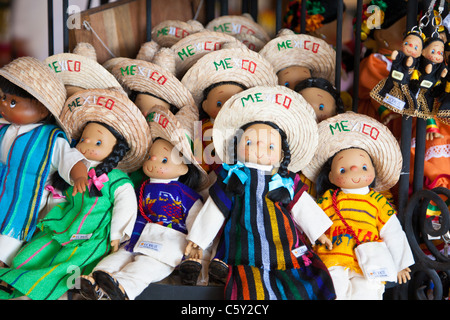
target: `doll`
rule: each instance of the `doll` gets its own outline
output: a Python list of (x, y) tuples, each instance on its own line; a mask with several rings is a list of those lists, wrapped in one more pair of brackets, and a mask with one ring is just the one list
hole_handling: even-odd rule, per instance
[(390, 109), (399, 113), (405, 113), (413, 115), (416, 111), (415, 98), (409, 86), (410, 79), (417, 66), (422, 53), (424, 35), (416, 31), (410, 31), (404, 38), (401, 52), (395, 49), (391, 55), (392, 63), (389, 76), (379, 82), (371, 92), (371, 97)]
[(227, 100), (232, 96), (248, 88), (258, 85), (265, 85), (272, 86), (277, 84), (276, 76), (270, 63), (257, 53), (246, 48), (225, 48), (218, 51), (213, 52), (199, 59), (187, 72), (181, 81), (192, 94), (195, 102), (199, 109), (199, 120), (202, 121), (202, 131), (203, 157), (202, 166), (209, 173), (213, 173), (220, 163), (215, 155), (212, 140), (212, 131), (214, 120)]
[[(53, 300), (59, 298), (73, 286), (71, 282), (81, 274), (88, 274), (100, 259), (109, 253), (117, 251), (120, 243), (131, 237), (137, 203), (133, 186), (126, 173), (117, 168), (123, 167), (130, 170), (139, 165), (142, 157), (146, 154), (146, 149), (149, 139), (147, 135), (135, 133), (135, 126), (140, 125), (147, 126), (144, 118), (139, 111), (123, 93), (101, 89), (79, 91), (67, 101), (62, 112), (61, 119), (67, 126), (70, 134), (77, 142), (76, 147), (92, 165), (89, 171), (89, 185), (84, 192), (71, 197), (71, 188), (59, 187), (65, 193), (66, 201), (54, 207), (39, 223), (39, 232), (21, 249), (12, 262), (11, 268), (2, 269), (0, 279), (15, 288), (8, 298), (25, 295), (34, 300)], [(100, 97), (115, 106), (110, 110), (93, 102), (88, 102), (72, 111), (69, 106), (74, 101), (95, 97)], [(129, 114), (128, 119), (134, 123), (123, 123), (123, 113)], [(59, 185), (59, 180), (57, 175), (53, 181)]]
[(172, 273), (183, 257), (183, 251), (186, 245), (186, 235), (190, 230), (193, 220), (202, 206), (202, 197), (195, 191), (202, 188), (207, 179), (207, 175), (196, 162), (186, 135), (191, 131), (184, 129), (173, 114), (161, 107), (155, 107), (150, 114), (150, 125), (154, 141), (150, 149), (148, 157), (142, 166), (149, 179), (136, 188), (138, 203), (137, 217), (132, 236), (129, 242), (115, 253), (108, 256), (97, 265), (90, 276), (82, 278), (81, 293), (89, 299), (99, 299), (104, 293), (112, 300), (134, 299), (151, 283), (164, 279)]
[(65, 134), (66, 128), (58, 119), (66, 98), (66, 92), (63, 83), (46, 65), (34, 58), (27, 57), (17, 59), (0, 69), (0, 85), (2, 92), (0, 110), (3, 118), (10, 123), (2, 127), (0, 131), (0, 209), (0, 221), (1, 225), (0, 234), (0, 266), (10, 266), (13, 258), (24, 242), (30, 240), (36, 228), (36, 223), (45, 206), (49, 191), (44, 188), (48, 185), (50, 176), (56, 171), (68, 182), (74, 185), (74, 193), (83, 190), (87, 177), (87, 163), (83, 162), (84, 157), (77, 149), (71, 149)]
[(395, 185), (399, 178), (402, 164), (402, 157), (398, 143), (388, 128), (368, 116), (347, 112), (327, 119), (319, 124), (319, 145), (313, 159), (303, 171), (308, 178), (316, 182), (318, 197), (317, 202), (334, 223), (325, 234), (332, 242), (332, 250), (319, 244), (314, 249), (328, 268), (336, 291), (337, 299), (381, 299), (384, 291), (384, 282), (379, 277), (388, 265), (381, 264), (377, 273), (365, 276), (353, 250), (359, 242), (383, 241), (386, 245), (394, 270), (389, 279), (397, 279), (398, 283), (405, 283), (410, 277), (410, 266), (414, 264), (414, 259), (405, 234), (392, 206), (377, 190), (385, 190)]
[(328, 43), (321, 39), (310, 35), (302, 34), (294, 34), (290, 29), (282, 29), (275, 38), (268, 42), (259, 53), (273, 65), (278, 78), (278, 84), (286, 86), (293, 90), (298, 83), (310, 77), (319, 77), (324, 78), (334, 84), (335, 80), (335, 51)]
[[(191, 254), (191, 249), (200, 250), (208, 246), (222, 227), (225, 246), (224, 262), (228, 264), (229, 270), (225, 291), (225, 299), (334, 299), (334, 291), (326, 268), (305, 243), (304, 234), (313, 242), (324, 239), (323, 233), (331, 225), (329, 220), (305, 191), (305, 187), (294, 174), (309, 162), (316, 146), (317, 128), (313, 110), (299, 94), (283, 86), (267, 87), (257, 86), (234, 96), (227, 101), (216, 119), (213, 135), (217, 153), (224, 163), (216, 182), (210, 189), (210, 195), (199, 213), (187, 238), (189, 242), (185, 254)], [(299, 232), (294, 224), (299, 224), (304, 233)], [(307, 292), (306, 287), (315, 288)]]
[(333, 85), (328, 80), (321, 78), (309, 78), (304, 80), (295, 86), (294, 90), (302, 95), (309, 104), (313, 107), (317, 117), (317, 121), (319, 122), (337, 114), (344, 112), (344, 106), (339, 93)]

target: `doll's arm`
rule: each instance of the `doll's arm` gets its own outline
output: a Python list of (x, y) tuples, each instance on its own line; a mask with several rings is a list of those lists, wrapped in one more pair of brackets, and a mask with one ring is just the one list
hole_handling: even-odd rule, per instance
[(75, 196), (78, 192), (83, 193), (85, 192), (86, 188), (88, 185), (88, 178), (87, 169), (85, 165), (82, 161), (78, 161), (72, 168), (70, 172), (70, 176), (73, 183), (73, 189), (72, 196)]
[(430, 140), (431, 141), (435, 139), (436, 138), (442, 138), (444, 137), (440, 132), (439, 128), (435, 119), (431, 118), (428, 118), (426, 121), (426, 140)]
[(303, 192), (299, 199), (292, 208), (291, 211), (292, 216), (297, 225), (303, 230), (311, 242), (311, 243), (315, 243), (331, 226), (332, 222), (326, 214), (318, 205), (315, 201), (307, 192)]
[(225, 218), (223, 214), (212, 199), (210, 196), (202, 207), (194, 221), (191, 228), (188, 233), (186, 240), (192, 242), (200, 247), (205, 250), (213, 240), (221, 228), (225, 220)]
[(138, 210), (137, 206), (137, 202), (135, 192), (131, 183), (127, 183), (115, 189), (114, 196), (114, 205), (112, 213), (111, 224), (111, 240), (124, 241), (131, 237), (134, 226), (136, 219), (136, 213)]

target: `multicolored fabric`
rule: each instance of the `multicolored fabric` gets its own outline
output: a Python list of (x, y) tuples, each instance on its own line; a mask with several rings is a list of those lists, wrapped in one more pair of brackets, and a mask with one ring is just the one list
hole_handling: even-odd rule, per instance
[[(118, 187), (131, 182), (125, 173), (115, 169), (108, 174), (109, 181), (104, 183), (102, 190), (103, 197), (90, 197), (88, 189), (82, 194), (78, 193), (75, 197), (70, 196), (74, 187), (69, 188), (64, 194), (67, 201), (56, 205), (39, 224), (40, 230), (19, 252), (14, 259), (10, 268), (0, 269), (0, 279), (14, 287), (14, 295), (26, 295), (34, 300), (53, 300), (58, 298), (74, 285), (75, 279), (82, 274), (89, 274), (95, 266), (110, 250), (110, 229), (112, 213), (114, 202), (114, 194)], [(12, 296), (7, 296), (2, 292), (0, 298), (8, 299)]]
[[(203, 198), (199, 194), (182, 183), (177, 181), (172, 181), (168, 183), (149, 182), (148, 180), (143, 184), (142, 197), (142, 203), (138, 205), (143, 208), (143, 214), (138, 212), (132, 235), (126, 250), (132, 251), (142, 232), (145, 226), (149, 222), (159, 224), (168, 228), (172, 228), (187, 235), (186, 219), (190, 210), (196, 201)], [(137, 191), (139, 201), (141, 201), (140, 188)]]
[[(19, 240), (29, 241), (33, 235), (36, 228), (36, 224), (42, 195), (49, 172), (55, 142), (58, 137), (65, 137), (64, 132), (56, 126), (52, 125), (41, 125), (26, 133), (17, 137), (10, 149), (6, 165), (0, 162), (0, 209), (0, 233)], [(5, 125), (0, 130), (0, 142), (9, 126), (9, 125)]]
[[(363, 242), (380, 241), (380, 237), (379, 232), (392, 215), (396, 214), (395, 210), (383, 195), (372, 190), (368, 194), (364, 195), (356, 194), (349, 194), (339, 191), (336, 197), (337, 206), (343, 217), (353, 230), (358, 237), (359, 241)], [(322, 197), (316, 201), (319, 205), (329, 217), (333, 221), (333, 225), (324, 233), (331, 239), (333, 246), (332, 250), (328, 250), (324, 245), (320, 245), (315, 248), (316, 252), (328, 268), (335, 266), (341, 266), (349, 268), (357, 272), (362, 273), (355, 256), (354, 249), (357, 244), (355, 240), (335, 211), (332, 200), (334, 190), (331, 189), (326, 191)]]
[[(226, 299), (244, 299), (256, 297), (267, 299), (334, 299), (334, 288), (328, 272), (325, 266), (307, 244), (297, 229), (288, 209), (279, 203), (275, 203), (267, 198), (268, 186), (272, 176), (261, 170), (245, 167), (241, 169), (247, 176), (244, 196), (231, 195), (226, 191), (224, 180), (227, 176), (227, 170), (221, 170), (216, 182), (210, 189), (210, 196), (226, 218), (223, 234), (225, 245), (225, 252), (224, 261), (232, 267), (232, 271), (227, 282)], [(292, 174), (295, 192), (294, 203), (307, 188), (303, 183)], [(295, 256), (292, 250), (300, 248), (301, 254)], [(311, 288), (312, 292), (304, 295), (306, 288)]]

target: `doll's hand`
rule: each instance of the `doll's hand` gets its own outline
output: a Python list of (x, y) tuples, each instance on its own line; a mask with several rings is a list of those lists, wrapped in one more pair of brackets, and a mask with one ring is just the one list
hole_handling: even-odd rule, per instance
[(395, 60), (398, 54), (398, 52), (399, 51), (395, 50), (393, 51), (392, 51), (391, 55), (391, 59), (394, 60)]
[(410, 268), (407, 267), (399, 272), (398, 273), (397, 277), (399, 285), (400, 284), (405, 283), (409, 280), (411, 279), (410, 274), (411, 271)]
[(412, 58), (411, 56), (407, 58), (406, 63), (405, 63), (407, 67), (411, 67), (414, 61), (413, 56)]
[(438, 132), (427, 132), (426, 135), (426, 140), (430, 140), (431, 141), (438, 138), (443, 138), (444, 136)]
[(332, 250), (333, 245), (332, 244), (331, 240), (324, 234), (323, 234), (316, 240), (318, 241), (322, 244), (326, 245), (326, 246), (328, 250)]
[(112, 240), (111, 243), (111, 250), (113, 254), (115, 252), (118, 251), (120, 243), (120, 239), (116, 239), (118, 240)]
[(203, 250), (196, 244), (189, 240), (185, 250), (185, 256), (194, 259), (202, 259)]
[(442, 71), (441, 76), (441, 78), (445, 78), (448, 72), (447, 68), (446, 68)]
[(73, 191), (72, 196), (74, 196), (78, 193), (84, 193), (86, 189), (87, 186), (89, 185), (87, 177), (79, 177), (81, 178), (77, 178), (73, 183)]
[(390, 112), (389, 114), (385, 116), (385, 117), (382, 121), (382, 122), (384, 125), (388, 125), (389, 122), (401, 116), (399, 115), (401, 114), (394, 112)]

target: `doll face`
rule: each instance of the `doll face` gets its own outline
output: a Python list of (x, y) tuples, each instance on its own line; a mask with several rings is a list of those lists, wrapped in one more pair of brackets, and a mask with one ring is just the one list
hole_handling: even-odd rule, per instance
[(340, 188), (355, 189), (369, 186), (375, 180), (375, 171), (370, 157), (367, 152), (361, 149), (348, 149), (340, 151), (336, 154), (332, 162), (331, 170), (329, 174), (329, 181)]
[(278, 84), (284, 86), (285, 86), (293, 90), (298, 83), (306, 79), (312, 77), (311, 72), (308, 68), (299, 66), (292, 66), (281, 70), (277, 73), (278, 80)]
[(182, 156), (174, 147), (171, 143), (163, 139), (157, 139), (151, 146), (148, 159), (143, 163), (143, 171), (149, 178), (164, 179), (172, 179), (180, 177), (188, 172), (188, 167), (182, 160)]
[(264, 165), (272, 165), (276, 166), (280, 163), (282, 154), (281, 141), (281, 137), (277, 130), (266, 124), (254, 124), (247, 128), (244, 132), (237, 146), (237, 159), (242, 162), (254, 163)]
[(413, 56), (411, 57), (417, 58), (421, 55), (422, 51), (422, 41), (415, 35), (408, 35), (404, 40), (402, 47), (402, 51), (408, 56)]
[(320, 122), (332, 116), (336, 115), (336, 110), (337, 108), (335, 100), (331, 94), (324, 90), (319, 88), (312, 87), (310, 88), (305, 88), (299, 92), (305, 99), (309, 103), (310, 103), (313, 108), (315, 112), (317, 117), (317, 121)]
[(117, 141), (117, 140), (111, 132), (103, 126), (97, 123), (88, 123), (84, 129), (79, 141), (76, 146), (76, 149), (80, 151), (88, 160), (98, 161), (102, 161), (109, 156), (113, 149)]
[(29, 124), (38, 123), (47, 117), (50, 113), (49, 111), (42, 103), (35, 99), (30, 99), (8, 94), (3, 94), (0, 105), (0, 112), (2, 117), (9, 122), (19, 125), (24, 125)]
[(160, 99), (150, 95), (142, 93), (138, 93), (136, 97), (135, 104), (141, 111), (142, 113), (145, 117), (150, 113), (150, 109), (151, 109), (155, 106), (162, 106), (165, 108), (169, 109), (170, 105), (166, 102)]
[(434, 63), (439, 63), (443, 62), (444, 48), (444, 44), (440, 41), (434, 41), (428, 45), (425, 49), (423, 49), (422, 55), (429, 60)]
[(202, 109), (208, 114), (211, 119), (215, 119), (221, 108), (229, 98), (244, 90), (240, 86), (232, 84), (224, 84), (213, 88), (208, 94), (206, 98), (202, 103)]

